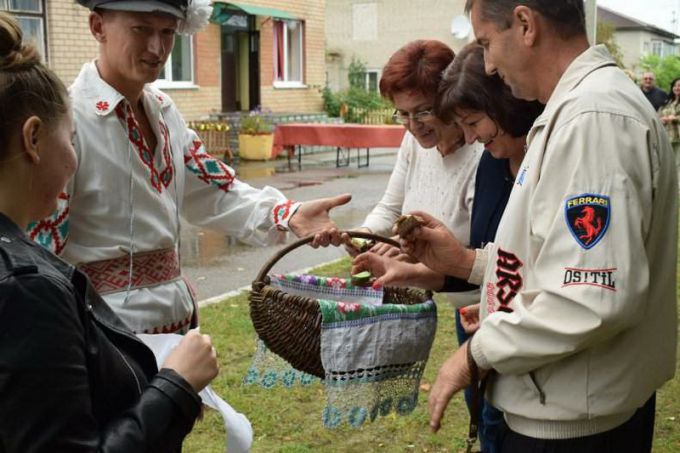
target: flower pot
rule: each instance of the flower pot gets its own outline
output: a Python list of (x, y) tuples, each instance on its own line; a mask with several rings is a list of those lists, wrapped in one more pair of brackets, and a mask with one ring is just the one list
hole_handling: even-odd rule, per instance
[(268, 160), (272, 158), (273, 134), (269, 133), (270, 134), (247, 135), (249, 134), (239, 134), (239, 155), (242, 159), (253, 160)]

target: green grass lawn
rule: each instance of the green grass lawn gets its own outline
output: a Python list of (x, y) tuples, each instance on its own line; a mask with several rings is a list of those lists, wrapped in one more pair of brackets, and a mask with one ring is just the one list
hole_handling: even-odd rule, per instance
[[(250, 364), (255, 347), (255, 334), (250, 320), (247, 296), (243, 294), (201, 309), (201, 331), (211, 335), (219, 356), (220, 374), (212, 384), (215, 390), (238, 411), (246, 414), (253, 426), (254, 432), (253, 452), (303, 453), (308, 452), (456, 452), (464, 450), (464, 440), (467, 434), (468, 415), (461, 394), (454, 397), (447, 411), (442, 430), (437, 434), (431, 434), (428, 427), (427, 393), (421, 390), (418, 405), (412, 414), (404, 417), (391, 414), (357, 429), (342, 427), (332, 431), (324, 428), (321, 421), (321, 413), (325, 403), (325, 398), (322, 385), (317, 383), (307, 387), (288, 389), (278, 387), (268, 390), (257, 385), (243, 386), (241, 382)], [(680, 451), (680, 384), (676, 377), (658, 392), (654, 452), (669, 453)], [(423, 381), (424, 384), (432, 383), (439, 366), (456, 348), (452, 307), (444, 302), (438, 305), (439, 317), (437, 333)], [(223, 424), (217, 413), (209, 410), (202, 421), (197, 423), (192, 433), (185, 442), (184, 452), (224, 452), (225, 441)], [(343, 276), (348, 274), (348, 260), (314, 270), (317, 275)]]

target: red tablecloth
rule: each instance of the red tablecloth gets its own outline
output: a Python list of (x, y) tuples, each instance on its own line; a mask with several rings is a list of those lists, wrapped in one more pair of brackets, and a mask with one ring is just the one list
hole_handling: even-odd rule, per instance
[(276, 157), (284, 148), (291, 148), (297, 145), (304, 145), (329, 146), (345, 148), (361, 148), (400, 147), (406, 129), (399, 125), (371, 125), (349, 124), (303, 124), (293, 123), (276, 125), (272, 157)]

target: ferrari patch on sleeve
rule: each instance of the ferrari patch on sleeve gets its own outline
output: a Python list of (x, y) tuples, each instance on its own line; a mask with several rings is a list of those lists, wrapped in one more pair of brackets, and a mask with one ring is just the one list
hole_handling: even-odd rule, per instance
[(589, 249), (596, 245), (604, 236), (607, 230), (609, 223), (611, 207), (610, 198), (604, 195), (592, 194), (582, 194), (577, 196), (567, 199), (565, 205), (565, 219), (572, 235), (576, 240), (579, 245), (585, 249)]

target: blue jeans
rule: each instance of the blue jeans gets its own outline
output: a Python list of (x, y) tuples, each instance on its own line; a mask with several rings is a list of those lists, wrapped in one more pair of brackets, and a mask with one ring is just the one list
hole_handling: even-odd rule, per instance
[[(480, 400), (481, 414), (478, 423), (479, 428), (478, 435), (482, 451), (485, 453), (500, 453), (500, 443), (502, 439), (502, 433), (505, 426), (503, 422), (503, 413), (491, 405), (485, 400), (483, 395), (480, 395)], [(469, 336), (464, 330), (461, 321), (459, 311), (455, 310), (456, 334), (459, 346), (468, 340)], [(466, 388), (464, 392), (465, 400), (469, 410), (471, 404), (471, 400), (472, 396), (469, 388)]]

